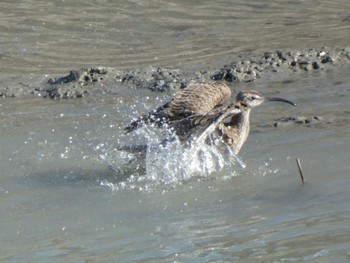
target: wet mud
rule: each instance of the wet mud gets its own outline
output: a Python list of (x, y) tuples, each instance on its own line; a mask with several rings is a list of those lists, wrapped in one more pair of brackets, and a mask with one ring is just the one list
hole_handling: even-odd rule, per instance
[[(248, 53), (235, 56), (233, 62), (216, 69), (186, 71), (179, 69), (160, 68), (150, 67), (123, 71), (110, 67), (96, 67), (76, 69), (72, 70), (65, 76), (59, 76), (52, 78), (45, 76), (40, 77), (33, 75), (21, 76), (3, 75), (0, 87), (0, 97), (18, 97), (37, 96), (54, 99), (68, 99), (117, 93), (121, 88), (146, 89), (157, 92), (174, 91), (184, 88), (191, 82), (223, 81), (228, 82), (251, 82), (259, 80), (270, 79), (280, 80), (293, 78), (297, 78), (298, 74), (320, 72), (339, 67), (348, 67), (350, 63), (350, 47), (324, 47), (319, 49), (289, 50), (280, 50), (261, 53)], [(291, 121), (284, 120), (276, 123), (286, 123)], [(307, 119), (304, 123), (308, 123)]]
[(323, 118), (324, 117), (318, 116), (314, 116), (310, 117), (304, 116), (291, 116), (287, 117), (278, 118), (274, 124), (274, 127), (283, 127), (287, 126), (291, 124), (305, 124), (310, 126), (314, 124), (316, 124), (322, 122)]

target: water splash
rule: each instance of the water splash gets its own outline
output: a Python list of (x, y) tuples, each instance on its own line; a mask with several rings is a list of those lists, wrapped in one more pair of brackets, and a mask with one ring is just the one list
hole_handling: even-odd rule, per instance
[[(190, 145), (181, 143), (179, 139), (175, 136), (170, 134), (163, 134), (157, 129), (150, 127), (145, 127), (135, 132), (137, 136), (143, 136), (146, 140), (146, 145), (142, 146), (130, 147), (129, 150), (121, 150), (116, 148), (110, 149), (102, 145), (99, 150), (104, 149), (100, 155), (100, 157), (103, 161), (107, 162), (116, 174), (116, 181), (104, 180), (100, 184), (115, 190), (128, 188), (130, 189), (149, 190), (156, 186), (160, 185), (172, 188), (194, 178), (208, 178), (218, 173), (232, 176), (236, 175), (235, 170), (239, 167), (245, 167), (245, 164), (232, 152), (231, 148), (218, 138), (210, 136), (210, 144), (206, 144), (201, 141), (196, 140)], [(166, 143), (158, 143), (164, 141), (164, 137), (167, 138)]]

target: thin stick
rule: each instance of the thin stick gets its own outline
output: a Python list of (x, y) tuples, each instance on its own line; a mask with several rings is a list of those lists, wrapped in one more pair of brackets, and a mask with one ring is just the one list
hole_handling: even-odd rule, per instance
[(298, 167), (300, 175), (302, 182), (303, 184), (304, 182), (304, 177), (302, 169), (299, 158), (296, 158), (296, 160)]

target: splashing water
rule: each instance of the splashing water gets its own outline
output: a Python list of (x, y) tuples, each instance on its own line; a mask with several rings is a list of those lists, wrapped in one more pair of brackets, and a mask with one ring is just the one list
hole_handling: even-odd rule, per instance
[(100, 156), (102, 160), (108, 163), (115, 172), (118, 179), (116, 183), (105, 180), (101, 181), (101, 185), (108, 186), (114, 190), (127, 188), (131, 189), (148, 190), (157, 185), (163, 185), (172, 188), (185, 182), (193, 178), (206, 178), (216, 172), (223, 171), (226, 175), (235, 176), (235, 169), (238, 163), (243, 169), (246, 165), (232, 152), (231, 148), (220, 139), (210, 135), (210, 145), (202, 142), (202, 140), (196, 140), (190, 145), (181, 143), (175, 135), (166, 134), (167, 139), (166, 143), (158, 143), (163, 141), (164, 135), (151, 127), (145, 127), (137, 131), (137, 135), (145, 137), (147, 145), (140, 145), (131, 148), (138, 150), (136, 152), (105, 148)]

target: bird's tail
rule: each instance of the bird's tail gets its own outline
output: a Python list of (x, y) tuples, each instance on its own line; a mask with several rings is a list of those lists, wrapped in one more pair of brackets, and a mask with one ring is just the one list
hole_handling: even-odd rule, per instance
[[(121, 146), (117, 147), (117, 150), (126, 152), (131, 153), (138, 156), (142, 156), (146, 155), (147, 151), (150, 146), (146, 144), (141, 144), (139, 145), (131, 145)], [(164, 147), (169, 143), (174, 141), (174, 138), (173, 137), (165, 139), (155, 146), (160, 146)]]
[(128, 145), (124, 146), (121, 146), (117, 147), (117, 150), (120, 151), (131, 153), (135, 155), (141, 156), (145, 154), (146, 154), (147, 150), (147, 145)]
[(149, 119), (150, 118), (146, 115), (144, 115), (140, 117), (135, 121), (133, 122), (128, 126), (124, 128), (125, 132), (125, 133), (129, 133), (143, 126), (143, 125), (148, 123)]

